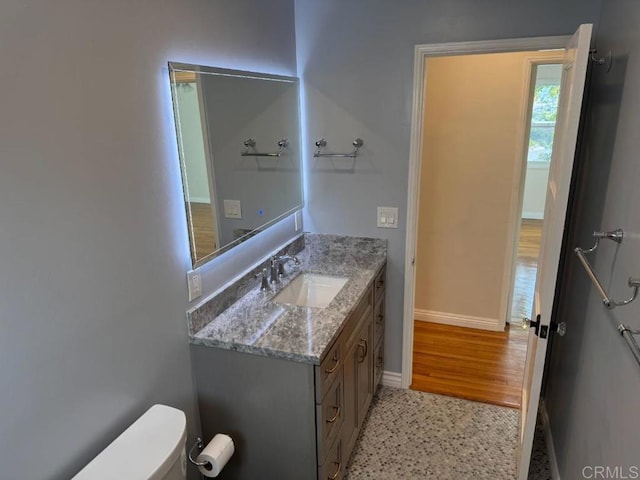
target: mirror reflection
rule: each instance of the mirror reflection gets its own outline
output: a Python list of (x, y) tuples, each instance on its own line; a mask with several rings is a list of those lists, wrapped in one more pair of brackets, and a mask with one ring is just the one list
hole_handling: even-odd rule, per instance
[(298, 82), (296, 78), (175, 63), (169, 65), (179, 154), (185, 198), (192, 262), (194, 268), (235, 246), (302, 207), (302, 190), (298, 94)]

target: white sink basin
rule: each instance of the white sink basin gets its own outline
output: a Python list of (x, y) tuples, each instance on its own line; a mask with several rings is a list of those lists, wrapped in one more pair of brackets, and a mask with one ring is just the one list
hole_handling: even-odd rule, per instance
[(348, 278), (306, 273), (302, 273), (293, 280), (280, 292), (274, 297), (273, 301), (277, 303), (290, 304), (313, 307), (323, 308), (329, 305), (329, 304), (346, 283)]

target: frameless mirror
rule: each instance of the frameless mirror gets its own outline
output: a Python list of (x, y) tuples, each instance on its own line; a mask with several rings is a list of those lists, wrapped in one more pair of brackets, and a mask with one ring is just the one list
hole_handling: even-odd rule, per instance
[(169, 67), (180, 162), (187, 214), (187, 225), (190, 241), (192, 264), (194, 268), (212, 259), (301, 208), (303, 203), (300, 143), (298, 78), (208, 67), (170, 62)]

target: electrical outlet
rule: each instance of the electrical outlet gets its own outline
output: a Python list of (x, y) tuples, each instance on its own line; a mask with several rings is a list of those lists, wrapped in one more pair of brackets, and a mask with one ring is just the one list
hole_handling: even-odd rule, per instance
[(294, 216), (295, 222), (295, 232), (297, 232), (302, 229), (303, 225), (302, 217), (302, 213), (300, 210), (296, 211)]
[(187, 274), (188, 291), (189, 297), (189, 301), (192, 301), (202, 295), (202, 291), (201, 276), (198, 271), (189, 271)]

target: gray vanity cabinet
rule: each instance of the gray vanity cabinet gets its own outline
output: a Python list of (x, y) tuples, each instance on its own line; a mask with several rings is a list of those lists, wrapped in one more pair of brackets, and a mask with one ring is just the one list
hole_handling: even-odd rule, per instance
[[(384, 267), (369, 285), (355, 308), (342, 325), (340, 333), (318, 365), (199, 345), (192, 345), (192, 356), (204, 440), (208, 441), (217, 433), (228, 433), (234, 440), (237, 450), (219, 477), (225, 480), (260, 478), (286, 480), (314, 479), (323, 480), (341, 480), (382, 372), (380, 339), (385, 325), (376, 316), (384, 309)], [(382, 278), (382, 287), (376, 287)]]
[(383, 268), (378, 274), (374, 282), (374, 300), (373, 337), (374, 352), (373, 356), (374, 366), (374, 390), (381, 383), (382, 379), (384, 363), (384, 342), (385, 320), (385, 298), (386, 268)]

